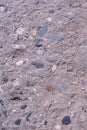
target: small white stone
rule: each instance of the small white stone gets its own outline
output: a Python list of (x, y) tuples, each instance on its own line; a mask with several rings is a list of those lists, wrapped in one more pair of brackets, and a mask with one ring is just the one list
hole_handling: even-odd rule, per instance
[(71, 12), (67, 12), (68, 15), (71, 16), (74, 14)]
[(15, 108), (14, 110), (13, 108), (12, 112), (16, 112)]
[(20, 60), (15, 64), (19, 66), (23, 64), (23, 60)]
[(47, 19), (48, 22), (51, 22), (52, 20), (51, 16), (50, 18), (49, 16)]
[(14, 48), (16, 49), (20, 49), (20, 45), (15, 45)]
[(28, 37), (30, 38), (28, 39), (33, 40), (33, 37), (31, 36)]
[(31, 103), (32, 99), (31, 97), (30, 97), (27, 98), (30, 100)]
[(57, 68), (57, 65), (54, 64), (52, 67), (52, 72), (55, 72)]
[(43, 55), (43, 50), (38, 50), (37, 53), (39, 55)]
[(19, 84), (19, 79), (15, 79), (13, 82), (14, 87), (15, 86), (18, 86)]
[(4, 12), (5, 11), (5, 7), (4, 6), (0, 6), (0, 12)]
[(61, 126), (59, 125), (55, 125), (56, 130), (61, 130)]
[(19, 35), (23, 35), (25, 32), (25, 28), (21, 27), (19, 27), (16, 31), (17, 34)]
[(35, 93), (37, 91), (34, 87), (33, 90)]

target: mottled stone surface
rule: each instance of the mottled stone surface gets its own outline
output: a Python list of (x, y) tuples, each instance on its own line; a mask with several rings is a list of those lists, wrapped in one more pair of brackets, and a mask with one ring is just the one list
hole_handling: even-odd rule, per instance
[(87, 19), (86, 21), (87, 13), (87, 0), (23, 0), (0, 0), (0, 130), (87, 130)]

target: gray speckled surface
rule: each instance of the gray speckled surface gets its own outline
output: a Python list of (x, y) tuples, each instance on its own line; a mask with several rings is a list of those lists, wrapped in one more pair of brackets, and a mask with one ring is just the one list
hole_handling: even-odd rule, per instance
[[(0, 130), (87, 130), (87, 19), (86, 21), (87, 13), (87, 0), (31, 0), (0, 0)], [(70, 116), (71, 123), (67, 125), (62, 124), (62, 120), (66, 115)], [(38, 63), (39, 61), (39, 65), (43, 64), (43, 67), (34, 65), (31, 62)], [(23, 110), (22, 108), (24, 104), (26, 106)]]

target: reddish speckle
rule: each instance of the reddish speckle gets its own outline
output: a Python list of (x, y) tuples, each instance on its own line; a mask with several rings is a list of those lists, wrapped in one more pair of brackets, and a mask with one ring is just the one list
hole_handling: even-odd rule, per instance
[(45, 86), (45, 90), (48, 92), (52, 91), (51, 90), (51, 84), (50, 86), (49, 84)]

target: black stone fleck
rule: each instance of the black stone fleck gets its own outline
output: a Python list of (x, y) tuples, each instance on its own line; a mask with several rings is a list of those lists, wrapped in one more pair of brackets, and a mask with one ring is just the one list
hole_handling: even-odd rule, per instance
[(61, 121), (63, 125), (69, 125), (71, 122), (70, 116), (67, 116), (63, 117), (62, 121)]
[(44, 67), (44, 64), (40, 62), (36, 61), (32, 61), (32, 63), (31, 64), (37, 68), (39, 69)]
[(15, 125), (20, 125), (21, 121), (21, 119), (17, 119), (16, 121), (15, 119)]
[(36, 47), (41, 47), (42, 45), (41, 40), (39, 39), (35, 39), (34, 43), (35, 41), (35, 44)]
[(22, 110), (27, 108), (27, 105), (25, 104), (21, 106), (21, 108)]
[(2, 99), (0, 99), (0, 103), (3, 107), (4, 105), (4, 103)]
[(44, 124), (45, 125), (47, 125), (47, 121), (45, 119)]
[(15, 100), (16, 101), (20, 100), (20, 97), (18, 96), (14, 96), (16, 97), (13, 97), (9, 100)]
[(2, 83), (4, 84), (8, 82), (8, 77), (6, 75), (4, 78), (3, 76)]
[(32, 112), (29, 112), (26, 117), (26, 121), (29, 121), (29, 117), (31, 116)]

